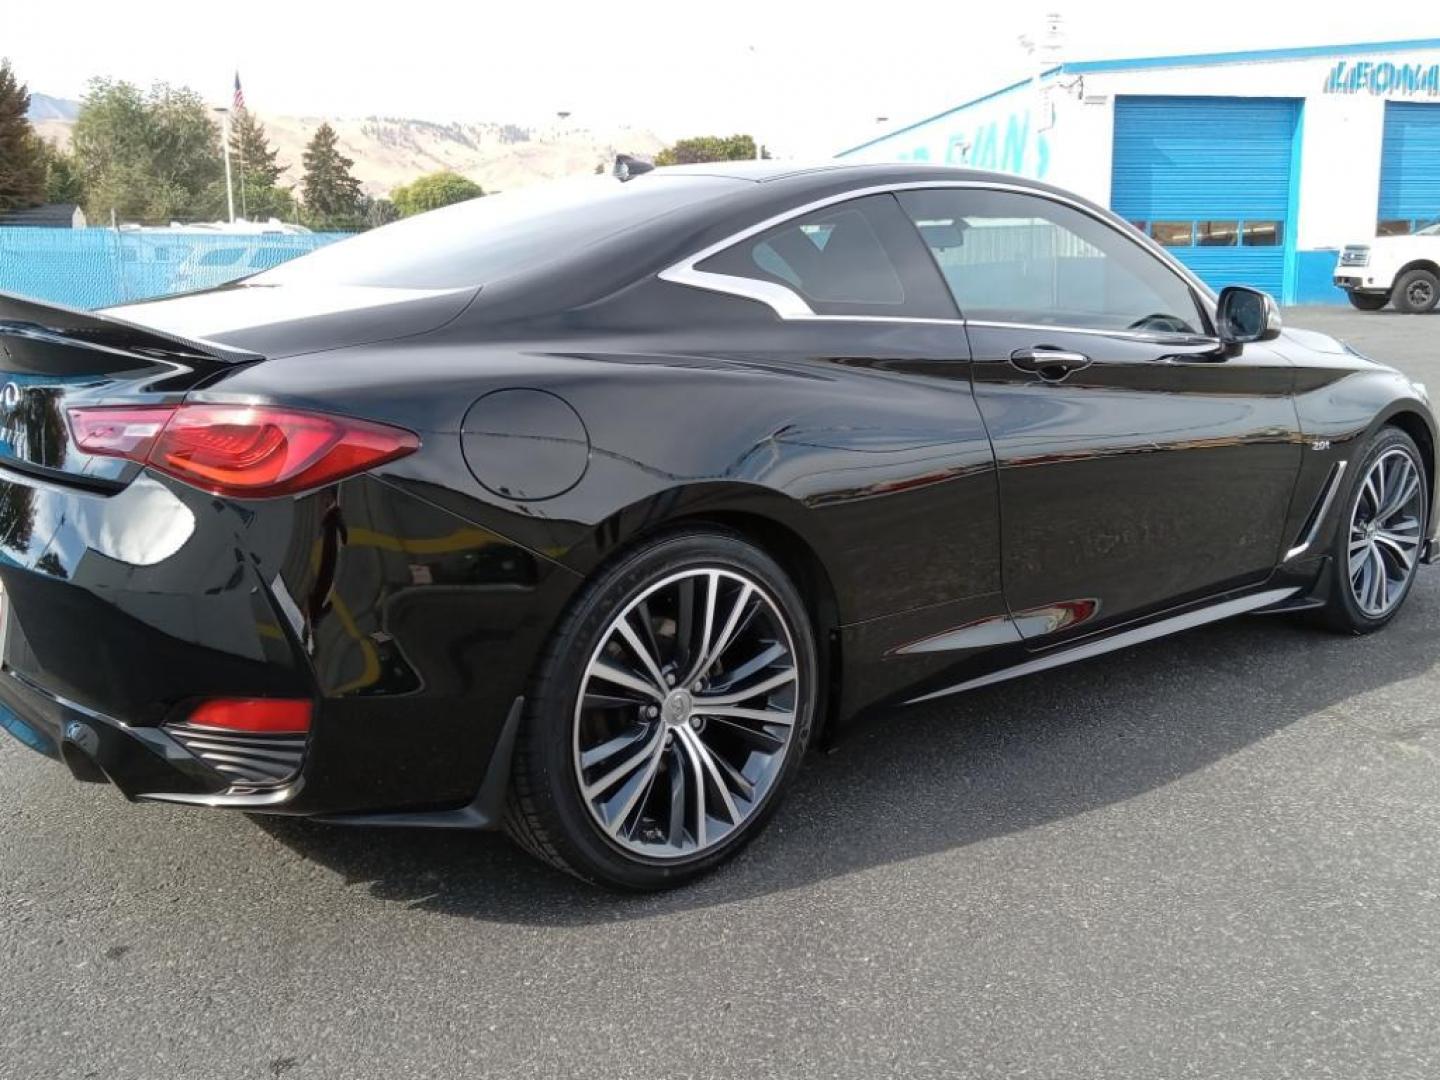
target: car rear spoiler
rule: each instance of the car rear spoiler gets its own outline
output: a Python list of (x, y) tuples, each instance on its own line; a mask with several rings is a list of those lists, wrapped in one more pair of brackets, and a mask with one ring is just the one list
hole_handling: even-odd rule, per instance
[(0, 344), (6, 335), (60, 337), (69, 344), (122, 352), (145, 357), (232, 364), (250, 363), (262, 360), (263, 356), (208, 341), (182, 337), (109, 316), (42, 302), (0, 291)]

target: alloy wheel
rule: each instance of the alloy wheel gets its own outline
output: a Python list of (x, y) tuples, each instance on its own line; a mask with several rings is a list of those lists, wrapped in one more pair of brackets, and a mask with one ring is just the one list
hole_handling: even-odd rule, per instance
[(702, 568), (671, 575), (646, 589), (609, 623), (586, 667), (574, 713), (574, 766), (582, 797), (595, 823), (610, 840), (632, 853), (655, 859), (689, 858), (724, 842), (758, 812), (782, 771), (805, 692), (790, 631), (776, 603), (758, 582), (732, 569)]
[(1352, 596), (1362, 612), (1371, 619), (1385, 616), (1399, 603), (1415, 570), (1421, 542), (1425, 515), (1423, 478), (1415, 461), (1406, 450), (1397, 448), (1386, 451), (1373, 463), (1362, 482), (1349, 520), (1348, 573)]
[(1427, 308), (1433, 303), (1435, 296), (1435, 288), (1429, 280), (1420, 279), (1412, 282), (1407, 291), (1408, 298), (1411, 304), (1418, 308)]

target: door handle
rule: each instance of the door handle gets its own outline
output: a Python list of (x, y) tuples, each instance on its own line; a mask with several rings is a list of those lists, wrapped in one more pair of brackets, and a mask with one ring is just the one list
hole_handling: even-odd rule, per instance
[(1093, 361), (1082, 353), (1038, 346), (1033, 348), (1017, 350), (1010, 355), (1010, 363), (1019, 370), (1035, 374), (1047, 381), (1060, 381), (1073, 372), (1090, 366)]

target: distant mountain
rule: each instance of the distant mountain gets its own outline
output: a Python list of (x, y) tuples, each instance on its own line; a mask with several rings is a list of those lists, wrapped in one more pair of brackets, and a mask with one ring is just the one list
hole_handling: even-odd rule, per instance
[[(282, 163), (290, 167), (281, 180), (285, 185), (298, 184), (303, 174), (302, 155), (306, 144), (322, 122), (329, 122), (337, 132), (340, 151), (355, 161), (352, 171), (369, 195), (382, 196), (426, 173), (447, 169), (465, 175), (491, 193), (547, 179), (593, 172), (602, 163), (607, 169), (618, 153), (651, 156), (666, 144), (651, 131), (624, 127), (596, 130), (562, 121), (535, 126), (490, 122), (440, 123), (418, 119), (386, 117), (348, 118), (273, 115), (257, 112)], [(32, 93), (31, 118), (42, 137), (68, 147), (71, 126), (78, 112), (79, 103)]]
[(326, 119), (337, 132), (340, 151), (355, 161), (352, 171), (370, 195), (382, 196), (423, 174), (446, 169), (467, 176), (491, 193), (547, 179), (593, 172), (598, 163), (609, 167), (617, 153), (652, 155), (666, 144), (653, 132), (630, 128), (596, 130), (564, 122), (532, 127), (508, 123), (438, 123), (419, 119), (386, 117), (350, 118), (295, 117), (263, 114), (259, 115), (282, 162), (291, 165), (284, 182), (298, 182), (303, 170), (301, 159), (305, 145)]
[(78, 115), (80, 105), (78, 101), (53, 97), (38, 93), (32, 93), (28, 115), (29, 119), (36, 122), (45, 121), (58, 121), (73, 122)]

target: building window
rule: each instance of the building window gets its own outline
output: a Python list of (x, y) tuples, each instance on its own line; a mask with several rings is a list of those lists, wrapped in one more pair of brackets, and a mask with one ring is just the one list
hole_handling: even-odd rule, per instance
[(1196, 227), (1196, 246), (1207, 247), (1235, 247), (1238, 241), (1239, 225), (1238, 221), (1200, 221)]
[(1188, 247), (1193, 245), (1192, 223), (1171, 221), (1167, 222), (1158, 221), (1151, 224), (1151, 236), (1161, 245), (1167, 247)]
[(1271, 247), (1283, 245), (1283, 221), (1271, 221), (1245, 221), (1243, 228), (1243, 245), (1249, 247)]

